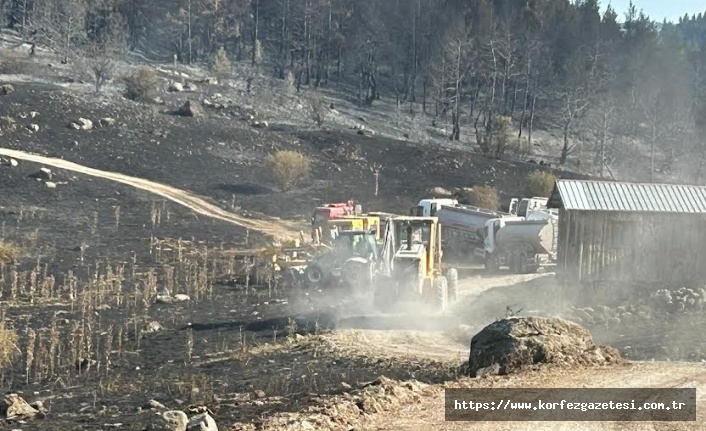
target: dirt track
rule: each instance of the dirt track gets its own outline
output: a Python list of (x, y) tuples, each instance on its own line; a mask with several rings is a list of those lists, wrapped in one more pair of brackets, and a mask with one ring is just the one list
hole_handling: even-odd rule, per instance
[(61, 159), (42, 156), (12, 149), (0, 148), (0, 155), (37, 163), (122, 183), (163, 197), (192, 210), (197, 213), (280, 239), (289, 239), (298, 238), (300, 228), (294, 223), (274, 219), (268, 220), (256, 220), (240, 216), (222, 209), (198, 196), (186, 191), (166, 185), (114, 172), (105, 171), (92, 168)]
[(701, 403), (704, 398), (703, 392), (706, 387), (706, 367), (702, 365), (677, 363), (670, 364), (658, 363), (636, 363), (628, 366), (596, 369), (580, 369), (567, 374), (566, 370), (519, 377), (511, 377), (505, 380), (501, 380), (493, 387), (604, 387), (608, 388), (625, 387), (654, 387), (658, 388), (677, 387), (697, 387), (697, 422), (691, 422), (549, 422), (444, 422), (444, 391), (440, 386), (434, 397), (423, 399), (420, 403), (401, 410), (395, 417), (385, 419), (376, 429), (381, 430), (389, 430), (420, 431), (430, 429), (445, 431), (468, 430), (488, 430), (492, 431), (509, 430), (654, 430), (662, 431), (683, 430), (704, 430), (703, 424), (706, 414)]

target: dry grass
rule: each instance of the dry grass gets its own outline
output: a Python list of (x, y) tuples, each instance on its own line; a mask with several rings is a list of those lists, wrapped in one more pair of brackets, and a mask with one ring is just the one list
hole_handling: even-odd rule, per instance
[(0, 264), (14, 262), (20, 257), (21, 253), (21, 248), (13, 243), (0, 242)]
[(19, 351), (17, 345), (17, 333), (12, 329), (7, 327), (5, 323), (4, 315), (0, 313), (0, 372), (4, 372), (3, 370), (9, 365), (10, 365), (13, 359)]
[[(139, 350), (147, 328), (146, 322), (153, 321), (148, 312), (156, 299), (160, 282), (173, 294), (187, 294), (194, 303), (212, 296), (214, 279), (228, 277), (243, 279), (243, 271), (250, 271), (247, 257), (238, 257), (222, 247), (212, 247), (179, 239), (151, 239), (149, 261), (138, 262), (136, 257), (123, 259), (118, 264), (107, 261), (81, 262), (76, 272), (70, 271), (64, 276), (54, 277), (47, 264), (38, 259), (35, 266), (20, 266), (18, 262), (0, 264), (0, 297), (14, 321), (19, 315), (23, 330), (18, 333), (4, 325), (4, 315), (0, 314), (0, 383), (22, 382), (32, 384), (60, 378), (70, 382), (89, 370), (96, 375), (109, 381), (114, 375), (113, 364), (120, 358)], [(57, 313), (53, 316), (34, 315), (30, 310), (39, 310), (47, 304), (62, 308), (61, 312), (77, 313), (78, 317), (70, 322)], [(100, 313), (106, 307), (123, 310), (130, 318), (121, 323), (101, 320)], [(8, 255), (17, 256), (16, 247), (4, 242), (2, 249)], [(260, 273), (247, 284), (263, 281)], [(195, 348), (192, 341), (188, 349)]]
[(491, 186), (479, 186), (471, 188), (470, 195), (471, 204), (476, 206), (493, 210), (498, 210), (500, 207), (500, 201), (497, 190)]
[(526, 189), (527, 196), (533, 197), (534, 196), (548, 197), (551, 193), (555, 184), (557, 177), (551, 173), (546, 171), (536, 170), (527, 175), (525, 179)]
[(151, 67), (143, 66), (138, 69), (132, 74), (123, 78), (123, 81), (125, 85), (125, 97), (132, 100), (147, 100), (156, 89), (157, 85), (157, 76), (155, 72)]
[(284, 191), (288, 191), (300, 181), (309, 176), (311, 165), (310, 159), (304, 155), (295, 151), (284, 150), (269, 155), (266, 160), (266, 166), (273, 178)]

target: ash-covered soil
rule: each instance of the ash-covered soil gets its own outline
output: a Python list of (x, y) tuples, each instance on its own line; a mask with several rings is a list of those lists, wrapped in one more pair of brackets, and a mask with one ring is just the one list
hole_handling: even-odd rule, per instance
[[(102, 179), (51, 168), (56, 189), (29, 177), (43, 166), (19, 160), (17, 166), (0, 166), (0, 239), (21, 246), (19, 258), (0, 267), (0, 303), (5, 323), (19, 334), (13, 342), (13, 361), (3, 369), (1, 387), (18, 392), (29, 401), (41, 400), (49, 410), (47, 418), (9, 425), (22, 430), (141, 430), (157, 419), (145, 405), (153, 398), (170, 408), (209, 407), (223, 430), (235, 423), (252, 424), (278, 413), (321, 412), (321, 405), (334, 412), (344, 408), (356, 415), (384, 412), (391, 392), (414, 400), (425, 393), (424, 386), (402, 385), (382, 379), (367, 385), (379, 377), (433, 384), (456, 380), (473, 331), (507, 314), (538, 315), (566, 312), (554, 289), (542, 283), (492, 287), (463, 301), (453, 315), (374, 318), (355, 298), (317, 294), (286, 285), (272, 275), (268, 266), (239, 257), (238, 252), (267, 243), (258, 233), (200, 215), (148, 193)], [(270, 128), (255, 128), (228, 109), (205, 108), (205, 117), (184, 119), (170, 114), (188, 99), (199, 101), (225, 89), (201, 83), (199, 92), (161, 93), (165, 104), (141, 104), (123, 99), (114, 89), (98, 97), (59, 75), (40, 83), (3, 76), (16, 90), (0, 97), (0, 117), (12, 117), (14, 128), (1, 123), (0, 147), (27, 151), (167, 184), (201, 195), (220, 207), (250, 218), (274, 216), (306, 222), (316, 203), (356, 199), (367, 209), (404, 213), (433, 187), (451, 188), (490, 184), (498, 188), (504, 201), (524, 193), (523, 178), (536, 164), (488, 159), (472, 152), (357, 133), (350, 129), (301, 127), (284, 119), (270, 118)], [(263, 167), (265, 156), (279, 149), (295, 149), (312, 158), (312, 175), (290, 192), (279, 192)], [(75, 130), (67, 126), (81, 116), (97, 124), (92, 130)], [(381, 165), (377, 197), (372, 169)], [(353, 424), (332, 413), (339, 429)], [(115, 124), (98, 127), (99, 119), (110, 117)], [(606, 343), (600, 332), (595, 341)], [(165, 303), (165, 298), (186, 300)], [(371, 398), (370, 391), (383, 393)]]
[[(362, 136), (351, 130), (307, 130), (300, 127), (280, 126), (277, 130), (253, 128), (238, 117), (226, 116), (209, 108), (202, 118), (184, 118), (169, 114), (188, 99), (197, 100), (205, 96), (200, 93), (169, 94), (164, 105), (147, 105), (129, 101), (114, 95), (103, 98), (55, 85), (22, 82), (13, 84), (16, 92), (2, 97), (0, 116), (11, 117), (16, 121), (15, 131), (3, 130), (3, 147), (63, 158), (93, 168), (117, 172), (163, 183), (209, 197), (225, 207), (234, 204), (244, 211), (256, 211), (284, 217), (306, 217), (316, 203), (354, 198), (362, 202), (369, 208), (384, 211), (405, 211), (437, 185), (449, 189), (489, 184), (497, 187), (505, 199), (524, 193), (523, 177), (538, 166), (533, 163), (501, 161), (462, 151), (374, 136)], [(312, 175), (291, 192), (280, 193), (262, 166), (267, 154), (281, 149), (295, 149), (312, 158)], [(67, 126), (83, 116), (97, 124), (93, 130), (75, 130)], [(375, 178), (371, 169), (382, 165), (379, 178), (379, 195), (375, 196)], [(115, 119), (115, 125), (97, 127), (99, 119), (108, 117)], [(26, 127), (32, 124), (40, 126), (38, 132), (30, 132)], [(567, 178), (573, 174), (561, 173)]]

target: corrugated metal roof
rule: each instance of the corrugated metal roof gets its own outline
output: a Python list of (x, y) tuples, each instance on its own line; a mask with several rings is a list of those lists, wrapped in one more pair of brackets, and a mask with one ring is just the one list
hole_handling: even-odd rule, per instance
[(548, 204), (552, 208), (562, 207), (568, 210), (601, 211), (652, 212), (673, 213), (706, 213), (706, 187), (685, 185), (632, 183), (580, 180), (557, 180)]

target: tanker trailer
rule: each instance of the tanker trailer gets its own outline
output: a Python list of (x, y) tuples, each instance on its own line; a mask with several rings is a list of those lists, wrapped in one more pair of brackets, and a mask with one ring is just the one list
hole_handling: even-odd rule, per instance
[(435, 214), (441, 224), (442, 246), (446, 256), (451, 256), (464, 260), (471, 259), (475, 256), (483, 258), (485, 254), (484, 249), (485, 238), (487, 230), (486, 225), (489, 220), (498, 219), (522, 219), (508, 214), (476, 207), (458, 205), (460, 206), (444, 206), (437, 210)]
[(493, 219), (486, 222), (485, 254), (486, 269), (495, 270), (502, 266), (507, 266), (512, 271), (519, 274), (536, 272), (540, 267), (550, 267), (555, 265), (556, 257), (558, 228), (556, 219), (534, 220), (521, 220)]

